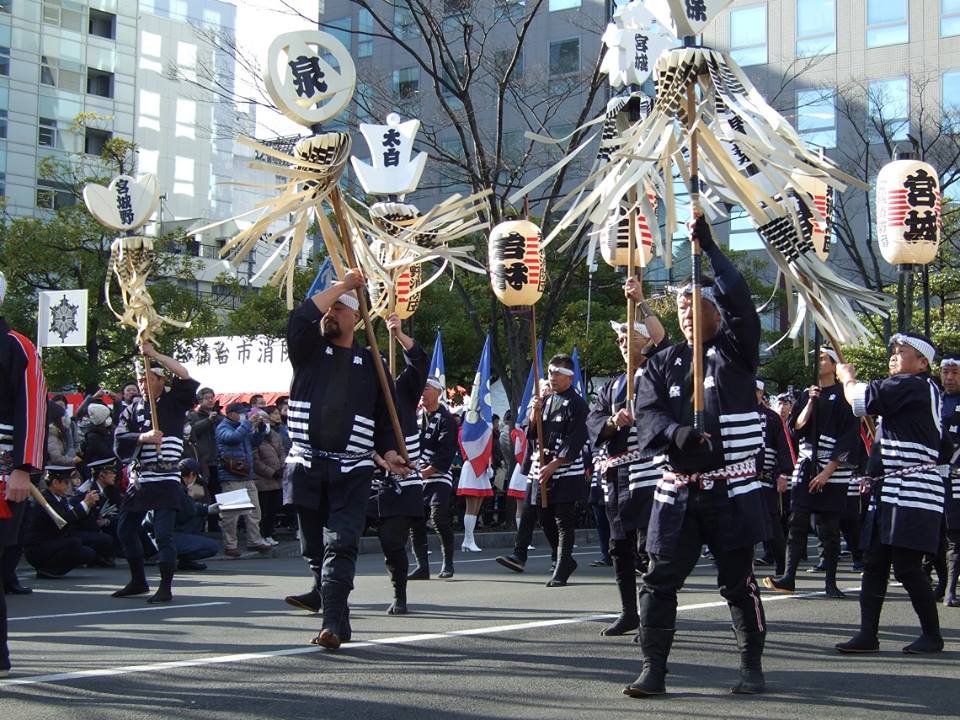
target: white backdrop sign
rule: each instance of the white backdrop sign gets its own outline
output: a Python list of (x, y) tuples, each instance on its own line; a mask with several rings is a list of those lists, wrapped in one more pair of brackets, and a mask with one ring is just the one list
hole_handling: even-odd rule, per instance
[(286, 340), (260, 336), (214, 336), (192, 342), (177, 353), (178, 357), (194, 379), (218, 393), (250, 393), (289, 392), (293, 372), (288, 356)]

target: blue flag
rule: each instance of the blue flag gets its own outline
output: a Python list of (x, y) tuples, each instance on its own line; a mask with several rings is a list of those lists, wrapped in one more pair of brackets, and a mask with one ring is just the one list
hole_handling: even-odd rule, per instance
[(526, 424), (527, 409), (530, 403), (533, 393), (535, 376), (538, 379), (543, 377), (542, 360), (543, 341), (539, 340), (537, 344), (537, 363), (536, 368), (532, 364), (527, 381), (516, 415), (516, 424), (519, 426)]
[(490, 353), (491, 337), (488, 333), (470, 395), (470, 403), (464, 416), (459, 439), (464, 462), (461, 470), (460, 487), (470, 487), (469, 481), (475, 478), (480, 479), (489, 477), (493, 443), (493, 427), (490, 388)]
[(447, 401), (444, 358), (442, 344), (442, 331), (438, 326), (433, 352), (432, 358), (428, 374), (428, 378), (433, 378), (439, 381), (443, 388), (440, 398), (440, 402), (446, 405)]
[(315, 295), (325, 290), (333, 282), (337, 280), (336, 273), (331, 261), (328, 256), (321, 265), (315, 278), (307, 293), (307, 299), (311, 298)]
[(578, 348), (574, 346), (571, 357), (572, 357), (574, 376), (574, 389), (580, 394), (582, 398), (586, 400), (586, 390), (581, 369)]

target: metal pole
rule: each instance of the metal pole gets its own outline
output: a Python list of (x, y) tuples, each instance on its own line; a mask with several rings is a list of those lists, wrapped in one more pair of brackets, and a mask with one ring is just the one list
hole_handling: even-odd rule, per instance
[(924, 309), (924, 334), (929, 338), (931, 333), (930, 326), (930, 291), (928, 265), (924, 264), (922, 267), (922, 285)]

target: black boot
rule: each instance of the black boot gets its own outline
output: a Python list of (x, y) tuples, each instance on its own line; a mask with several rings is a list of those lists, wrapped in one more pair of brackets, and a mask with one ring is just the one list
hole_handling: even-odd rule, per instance
[(127, 560), (131, 575), (131, 579), (125, 587), (112, 593), (112, 597), (120, 598), (141, 595), (147, 593), (149, 590), (145, 575), (145, 566), (143, 557)]
[(159, 568), (161, 579), (159, 587), (156, 593), (148, 599), (147, 603), (154, 604), (167, 603), (172, 601), (172, 583), (176, 564), (167, 562), (159, 562)]
[(861, 588), (860, 597), (860, 607), (861, 615), (859, 631), (849, 641), (836, 644), (835, 648), (840, 652), (846, 654), (866, 654), (879, 652), (878, 629), (884, 596), (875, 591)]
[(321, 583), (320, 568), (311, 568), (314, 578), (314, 582), (313, 587), (304, 594), (286, 596), (284, 600), (287, 604), (310, 613), (319, 613), (322, 609)]
[(747, 631), (734, 629), (740, 654), (740, 678), (738, 683), (731, 688), (731, 692), (735, 694), (755, 694), (762, 693), (765, 689), (765, 682), (762, 670), (761, 659), (765, 641), (766, 631)]
[(957, 590), (958, 578), (960, 578), (960, 563), (955, 560), (951, 559), (948, 569), (948, 575), (944, 598), (944, 605), (950, 607), (960, 607), (960, 601), (957, 597)]
[[(387, 566), (388, 571), (394, 591), (394, 600), (387, 610), (387, 614), (392, 615), (403, 615), (408, 613), (406, 589), (407, 589), (407, 575), (405, 565), (401, 568), (388, 561)], [(405, 560), (405, 549), (401, 559)]]
[(905, 654), (925, 654), (943, 651), (944, 643), (940, 630), (937, 602), (928, 586), (924, 585), (915, 591), (910, 592), (910, 598), (921, 625), (921, 635), (913, 642), (902, 649)]
[(675, 629), (665, 629), (641, 627), (639, 635), (642, 654), (642, 672), (635, 681), (623, 689), (623, 694), (636, 698), (664, 694), (666, 690), (665, 685), (665, 676), (667, 672), (666, 663), (674, 637)]
[(838, 599), (845, 599), (846, 595), (837, 587), (836, 580), (838, 557), (827, 557), (826, 561), (825, 595), (829, 598)]
[(777, 592), (786, 593), (793, 593), (795, 590), (795, 577), (802, 553), (802, 547), (798, 544), (788, 544), (788, 554), (786, 571), (781, 577), (766, 577), (763, 582), (764, 586)]
[(617, 586), (621, 601), (621, 614), (613, 623), (599, 633), (603, 636), (620, 636), (639, 627), (639, 617), (637, 607), (637, 590), (635, 568), (635, 563), (632, 558), (628, 559), (614, 556), (613, 561)]
[(413, 552), (418, 566), (407, 576), (408, 580), (430, 580), (428, 553), (428, 547), (425, 543), (421, 545), (413, 545)]
[(546, 583), (546, 587), (561, 587), (566, 586), (570, 576), (577, 568), (577, 562), (571, 556), (563, 555), (557, 563), (552, 578)]
[(515, 554), (504, 556), (497, 556), (495, 559), (497, 563), (507, 568), (516, 572), (521, 573), (524, 571), (525, 564), (525, 560), (522, 559)]
[(447, 528), (445, 532), (441, 533), (441, 544), (442, 564), (441, 569), (438, 575), (439, 579), (448, 579), (454, 576), (453, 556), (454, 550), (454, 542), (453, 533), (451, 528)]

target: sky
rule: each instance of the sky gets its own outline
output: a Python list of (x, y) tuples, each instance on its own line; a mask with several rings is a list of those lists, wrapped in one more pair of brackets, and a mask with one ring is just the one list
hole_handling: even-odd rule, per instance
[[(287, 9), (281, 0), (238, 0), (233, 3), (237, 8), (237, 41), (240, 48), (247, 53), (254, 54), (263, 66), (269, 46), (275, 37), (283, 33), (301, 29), (318, 29), (316, 20), (321, 0), (285, 0), (286, 4), (313, 21), (295, 15), (293, 10)], [(260, 106), (257, 110), (257, 138), (266, 138), (277, 135), (306, 134), (306, 129), (287, 119), (280, 114)], [(249, 83), (250, 79), (238, 75), (237, 84)], [(241, 92), (250, 92), (248, 88)]]

